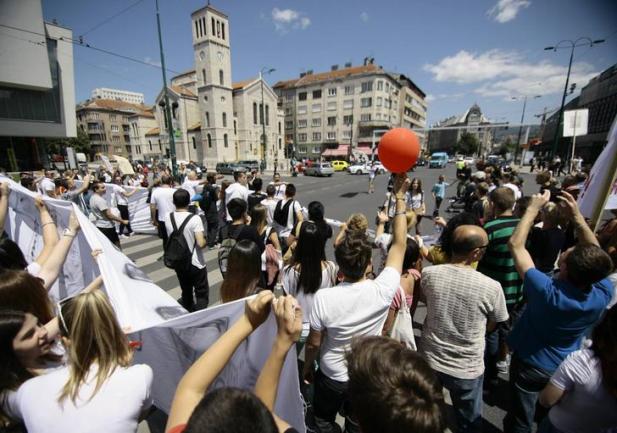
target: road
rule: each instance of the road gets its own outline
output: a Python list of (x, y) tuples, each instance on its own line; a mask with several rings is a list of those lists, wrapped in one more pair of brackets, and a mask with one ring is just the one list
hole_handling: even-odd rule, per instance
[[(368, 175), (350, 175), (341, 171), (331, 177), (321, 178), (300, 176), (296, 177), (283, 177), (284, 181), (294, 183), (297, 188), (296, 198), (304, 206), (315, 200), (321, 201), (324, 205), (327, 218), (343, 221), (352, 213), (359, 212), (366, 214), (372, 227), (378, 207), (383, 204), (389, 175), (380, 175), (376, 177), (375, 194), (368, 194)], [(145, 271), (156, 284), (176, 299), (180, 298), (180, 289), (175, 273), (163, 265), (162, 261), (156, 260), (162, 256), (162, 242), (154, 236), (136, 235), (122, 241), (123, 252)], [(502, 377), (499, 390), (490, 402), (485, 399), (484, 412), (484, 432), (500, 432), (504, 415), (506, 377)], [(429, 169), (425, 167), (419, 167), (408, 175), (412, 178), (416, 177), (421, 180), (426, 198), (427, 213), (432, 213), (434, 202), (430, 190), (441, 174), (445, 175), (448, 182), (453, 183), (455, 178), (455, 164), (450, 164), (444, 169)], [(210, 287), (210, 306), (220, 303), (220, 289), (222, 278), (218, 268), (217, 250), (208, 250), (205, 255)], [(426, 312), (424, 305), (419, 305), (414, 318), (416, 331), (419, 335)], [(524, 194), (530, 194), (537, 191), (537, 187), (533, 181), (533, 175), (524, 174)], [(425, 219), (421, 222), (420, 231), (424, 234), (430, 234), (433, 228), (431, 220)], [(334, 260), (334, 256), (331, 241), (326, 248), (327, 259)], [(455, 194), (456, 186), (452, 185), (448, 190), (447, 196)], [(142, 425), (139, 433), (148, 431)], [(443, 203), (442, 210), (447, 206)]]

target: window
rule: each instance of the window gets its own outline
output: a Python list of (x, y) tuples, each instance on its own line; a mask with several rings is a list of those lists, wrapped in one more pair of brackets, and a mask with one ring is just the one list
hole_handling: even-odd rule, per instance
[(211, 18), (211, 34), (214, 36), (216, 34), (215, 29), (215, 19), (213, 18)]
[(327, 106), (327, 110), (330, 111), (335, 111), (337, 109), (337, 105), (336, 101), (330, 101), (332, 102), (328, 102)]
[(337, 88), (333, 87), (335, 88), (329, 88), (328, 91), (328, 96), (333, 97), (331, 96), (336, 96), (337, 94)]
[(370, 97), (366, 98), (362, 98), (361, 101), (361, 107), (370, 107), (372, 104), (372, 98)]
[(286, 121), (285, 124), (285, 129), (292, 129), (293, 127), (293, 121)]
[(302, 133), (298, 134), (298, 141), (302, 142), (306, 142), (307, 140), (307, 134), (305, 133)]
[(233, 121), (234, 129), (234, 135), (238, 134), (237, 133), (237, 121), (235, 120)]
[(353, 124), (353, 115), (347, 115), (343, 117), (343, 124), (345, 125), (349, 125)]
[(222, 87), (224, 84), (224, 73), (222, 69), (220, 70), (219, 71), (219, 82)]
[(152, 148), (152, 142), (153, 141), (149, 140), (148, 139), (149, 149), (151, 153), (153, 149)]
[(361, 93), (366, 93), (364, 92), (372, 91), (372, 86), (373, 82), (372, 81), (369, 81), (361, 83)]
[(336, 138), (336, 132), (334, 131), (330, 131), (328, 132), (327, 133), (327, 140), (335, 140)]
[(286, 107), (285, 110), (285, 115), (287, 116), (292, 115), (292, 111), (293, 112), (291, 107)]
[(346, 95), (353, 95), (354, 93), (354, 87), (352, 86), (345, 86), (344, 93)]
[(210, 127), (210, 119), (209, 112), (206, 112), (205, 115), (205, 123), (206, 127)]
[(259, 107), (259, 124), (263, 125), (264, 123), (264, 113), (263, 106), (260, 102)]
[(257, 103), (255, 102), (253, 102), (253, 123), (256, 124), (257, 124)]
[(351, 131), (349, 130), (346, 130), (342, 131), (342, 138), (345, 139), (350, 139), (351, 137)]
[(223, 40), (225, 40), (225, 24), (223, 21), (221, 24), (221, 35)]
[(313, 104), (312, 107), (312, 113), (321, 112), (322, 106), (321, 104)]
[(306, 154), (307, 152), (307, 147), (305, 146), (299, 146), (298, 148), (298, 152), (301, 153), (302, 153)]
[(292, 93), (288, 93), (285, 95), (285, 99), (287, 102), (291, 102), (293, 99), (293, 95)]
[(313, 100), (314, 99), (320, 99), (322, 95), (322, 91), (320, 90), (314, 90), (312, 93)]
[(381, 107), (382, 105), (382, 97), (377, 97), (376, 100), (376, 105), (377, 107)]
[(313, 117), (311, 126), (314, 127), (320, 127), (321, 125), (321, 118), (314, 118)]
[(383, 88), (384, 82), (382, 80), (378, 80), (380, 81), (377, 81), (377, 90), (379, 91), (383, 90)]
[(298, 128), (305, 128), (307, 125), (307, 120), (305, 119), (299, 119), (298, 122)]
[(298, 99), (301, 101), (305, 101), (307, 98), (307, 92), (300, 92), (298, 95)]
[(313, 146), (312, 153), (315, 154), (320, 154), (321, 152), (321, 147), (319, 146), (315, 146), (314, 148)]
[(278, 149), (281, 150), (282, 150), (282, 140), (280, 137), (278, 140)]
[(196, 140), (195, 137), (192, 137), (192, 143), (193, 149), (196, 149), (197, 148), (196, 144)]
[(119, 132), (119, 128), (118, 125), (111, 125), (111, 131), (114, 132)]
[(228, 134), (224, 134), (223, 138), (224, 140), (224, 147), (227, 148), (228, 148)]
[(321, 141), (321, 133), (319, 132), (314, 132), (312, 137), (313, 139), (313, 141)]
[(225, 112), (224, 113), (223, 111), (222, 116), (223, 127), (227, 127), (227, 116)]
[(361, 121), (370, 121), (371, 119), (371, 114), (369, 113), (365, 113), (367, 114), (361, 114)]
[(270, 125), (269, 124), (269, 106), (267, 103), (265, 107), (266, 119), (266, 126)]
[(336, 116), (332, 116), (327, 118), (327, 122), (328, 126), (335, 126), (336, 124)]
[(293, 141), (293, 134), (286, 134), (286, 141), (290, 142)]
[(110, 115), (110, 121), (115, 121), (117, 120), (117, 116), (115, 114), (111, 114), (113, 115)]
[(217, 20), (216, 23), (216, 27), (217, 33), (216, 31), (217, 37), (221, 38), (220, 37), (220, 21)]
[(307, 113), (307, 106), (305, 105), (301, 106), (298, 106), (297, 114), (302, 115)]
[(343, 103), (343, 109), (352, 109), (354, 105), (354, 103), (353, 99), (348, 99), (350, 100), (345, 100)]
[(202, 69), (202, 81), (205, 86), (206, 83), (206, 70), (204, 69)]
[(386, 86), (385, 88), (386, 92), (389, 92), (390, 88), (390, 84), (387, 82), (386, 81)]
[(281, 128), (282, 127), (281, 122), (278, 122), (278, 133), (280, 134), (282, 133)]
[(212, 148), (212, 141), (211, 134), (207, 134), (207, 140), (209, 149), (210, 148)]

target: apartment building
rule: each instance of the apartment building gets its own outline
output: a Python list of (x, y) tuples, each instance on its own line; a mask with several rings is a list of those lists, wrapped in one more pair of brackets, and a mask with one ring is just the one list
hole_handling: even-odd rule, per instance
[(279, 105), (284, 111), (284, 127), (287, 150), (297, 158), (308, 158), (315, 159), (321, 157), (363, 159), (371, 156), (373, 142), (377, 142), (384, 132), (394, 127), (424, 128), (426, 116), (425, 94), (408, 78), (400, 74), (389, 73), (375, 63), (373, 58), (365, 58), (363, 65), (353, 66), (349, 63), (342, 68), (335, 64), (330, 71), (321, 73), (305, 72), (296, 79), (277, 82), (273, 87), (279, 98)]
[(145, 105), (128, 103), (119, 100), (99, 99), (90, 99), (77, 105), (76, 112), (78, 127), (87, 133), (90, 140), (92, 153), (102, 153), (108, 155), (114, 154), (129, 158), (136, 158), (134, 150), (131, 146), (131, 127), (129, 118), (137, 114), (149, 112), (152, 108)]
[(147, 109), (131, 115), (128, 118), (130, 134), (129, 138), (130, 146), (130, 150), (129, 154), (132, 160), (139, 160), (143, 161), (160, 156), (160, 150), (155, 152), (149, 148), (146, 133), (157, 127), (157, 122), (152, 109)]
[(144, 97), (143, 93), (141, 93), (123, 90), (106, 88), (95, 88), (91, 93), (91, 99), (109, 99), (120, 100), (126, 102), (137, 104), (144, 104)]

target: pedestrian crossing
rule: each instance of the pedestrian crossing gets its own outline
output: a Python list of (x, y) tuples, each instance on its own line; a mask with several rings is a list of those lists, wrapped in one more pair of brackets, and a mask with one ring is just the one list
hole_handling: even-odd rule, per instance
[[(129, 238), (120, 239), (123, 253), (128, 257), (143, 271), (148, 275), (153, 282), (167, 292), (175, 299), (179, 299), (181, 295), (181, 291), (175, 271), (166, 267), (162, 261), (163, 251), (162, 240), (153, 235), (135, 234)], [(212, 306), (220, 303), (220, 288), (223, 279), (218, 266), (218, 258), (217, 260), (218, 249), (207, 249), (204, 253), (204, 258), (206, 261), (206, 268), (208, 271), (208, 279), (210, 290), (209, 305)]]

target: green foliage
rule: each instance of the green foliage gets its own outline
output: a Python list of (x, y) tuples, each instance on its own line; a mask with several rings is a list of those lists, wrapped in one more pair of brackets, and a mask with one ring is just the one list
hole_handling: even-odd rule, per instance
[(476, 136), (467, 132), (461, 133), (461, 135), (455, 147), (456, 152), (462, 154), (467, 155), (471, 155), (475, 154), (478, 150), (480, 146), (480, 142)]
[(498, 149), (497, 154), (504, 157), (508, 154), (512, 154), (515, 152), (516, 148), (516, 143), (514, 143), (510, 136), (508, 136)]
[(90, 142), (88, 134), (80, 128), (77, 128), (77, 137), (67, 138), (53, 138), (43, 139), (44, 142), (47, 148), (48, 153), (53, 154), (63, 154), (66, 147), (73, 147), (76, 153), (83, 153), (87, 155), (92, 159)]

